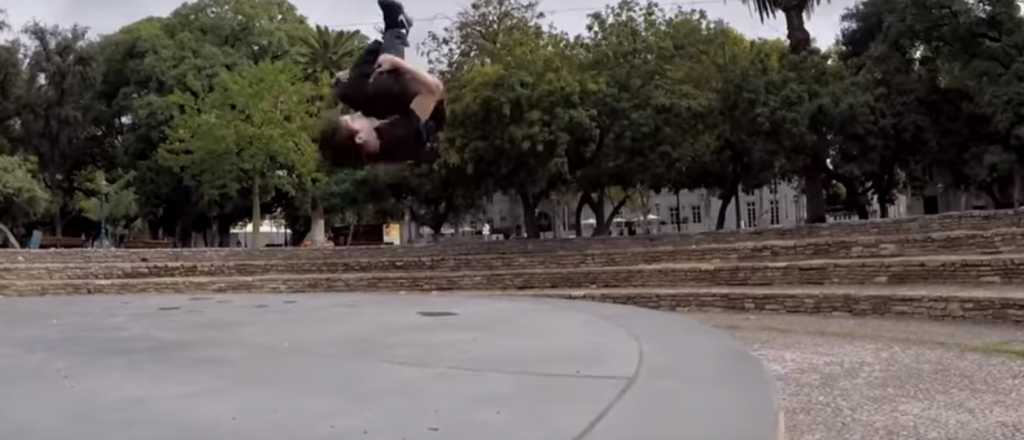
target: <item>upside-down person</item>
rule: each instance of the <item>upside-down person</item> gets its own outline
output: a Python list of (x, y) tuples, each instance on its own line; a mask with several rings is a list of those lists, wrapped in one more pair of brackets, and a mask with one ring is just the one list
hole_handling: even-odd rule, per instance
[(430, 160), (434, 154), (431, 147), (445, 120), (443, 83), (425, 70), (417, 67), (404, 60), (405, 49), (408, 45), (408, 31), (412, 23), (398, 0), (378, 0), (384, 16), (385, 27), (383, 39), (370, 43), (353, 66), (346, 72), (339, 73), (332, 86), (336, 98), (355, 113), (331, 116), (320, 135), (320, 151), (328, 162), (340, 166), (357, 166), (375, 163), (392, 163)]

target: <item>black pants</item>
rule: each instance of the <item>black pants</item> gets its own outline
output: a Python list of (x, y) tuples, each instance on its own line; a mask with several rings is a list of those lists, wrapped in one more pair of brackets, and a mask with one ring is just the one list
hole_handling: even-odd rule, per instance
[(376, 40), (369, 44), (349, 70), (347, 80), (334, 82), (333, 89), (339, 101), (353, 110), (378, 119), (385, 119), (407, 108), (414, 97), (414, 92), (397, 72), (391, 72), (378, 76), (374, 81), (370, 81), (375, 69), (378, 57), (383, 54), (388, 54), (403, 58), (405, 54), (405, 31), (401, 29), (393, 29), (385, 32), (381, 40)]
[[(350, 69), (347, 80), (334, 82), (333, 90), (337, 99), (351, 109), (367, 116), (383, 120), (407, 110), (415, 97), (416, 92), (399, 72), (387, 72), (370, 81), (375, 69), (378, 57), (383, 54), (390, 54), (404, 59), (406, 35), (405, 30), (393, 29), (385, 32), (381, 40), (374, 41), (368, 45)], [(429, 118), (440, 131), (445, 121), (445, 108), (442, 100)]]

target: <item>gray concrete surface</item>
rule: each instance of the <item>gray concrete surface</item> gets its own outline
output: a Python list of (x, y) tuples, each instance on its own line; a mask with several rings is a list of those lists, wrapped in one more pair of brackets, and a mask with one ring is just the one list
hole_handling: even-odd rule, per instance
[(0, 438), (25, 440), (74, 439), (409, 439), (634, 439), (767, 440), (775, 437), (776, 413), (773, 384), (760, 362), (726, 334), (673, 314), (605, 305), (544, 300), (437, 296), (296, 295), (292, 296), (155, 296), (0, 299)]
[(902, 319), (822, 317), (789, 315), (705, 314), (686, 314), (691, 318), (733, 333), (752, 348), (767, 364), (779, 383), (789, 440), (877, 439), (952, 440), (1024, 440), (1024, 326), (1005, 325), (971, 322), (942, 322)]

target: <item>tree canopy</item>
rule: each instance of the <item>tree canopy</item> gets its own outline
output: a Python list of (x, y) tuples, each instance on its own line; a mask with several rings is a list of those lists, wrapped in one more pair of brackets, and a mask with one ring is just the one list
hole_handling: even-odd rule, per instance
[(287, 0), (200, 0), (184, 4), (167, 15), (140, 20), (102, 37), (91, 37), (84, 28), (31, 23), (0, 47), (0, 221), (11, 228), (44, 227), (56, 235), (89, 233), (110, 220), (112, 229), (142, 226), (154, 238), (174, 239), (176, 245), (227, 245), (231, 229), (269, 214), (289, 220), (291, 229), (322, 243), (327, 224), (411, 219), (435, 230), (478, 214), (482, 199), (501, 191), (521, 203), (527, 236), (539, 237), (545, 201), (574, 204), (580, 234), (585, 210), (595, 214), (595, 235), (605, 235), (623, 209), (643, 210), (653, 192), (706, 189), (720, 197), (719, 228), (742, 191), (784, 181), (794, 184), (807, 198), (806, 222), (825, 222), (829, 213), (884, 217), (898, 195), (942, 187), (985, 193), (995, 207), (1021, 206), (1024, 162), (1024, 17), (1018, 0), (865, 0), (845, 10), (840, 38), (831, 46), (814, 47), (804, 21), (818, 0), (746, 0), (764, 20), (777, 14), (787, 19), (787, 40), (752, 39), (702, 13), (639, 0), (621, 0), (589, 15), (584, 31), (572, 36), (546, 25), (545, 15), (535, 0), (473, 0), (439, 31), (429, 33), (421, 53), (447, 84), (448, 125), (438, 142), (439, 161), (369, 170), (334, 170), (319, 158), (312, 143), (314, 120), (342, 112), (329, 93), (329, 78), (350, 64), (370, 39), (366, 34), (310, 23)]

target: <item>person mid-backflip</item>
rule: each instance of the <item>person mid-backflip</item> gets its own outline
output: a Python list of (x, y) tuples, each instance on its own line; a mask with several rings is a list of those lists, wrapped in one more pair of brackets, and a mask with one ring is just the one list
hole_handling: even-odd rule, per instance
[(437, 134), (443, 127), (445, 120), (443, 83), (428, 72), (405, 61), (404, 56), (412, 21), (405, 13), (403, 5), (397, 0), (377, 0), (384, 16), (385, 29), (382, 39), (370, 43), (350, 69), (337, 75), (331, 87), (336, 99), (356, 113), (331, 118), (320, 135), (320, 150), (327, 161), (338, 166), (356, 166), (374, 163), (391, 163), (428, 160), (432, 156), (431, 147)]

